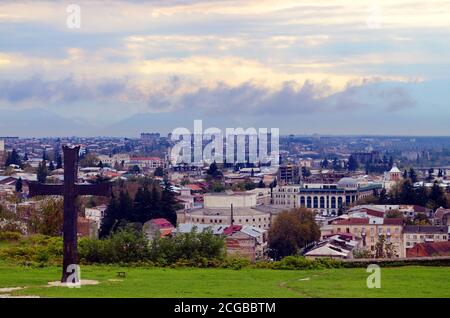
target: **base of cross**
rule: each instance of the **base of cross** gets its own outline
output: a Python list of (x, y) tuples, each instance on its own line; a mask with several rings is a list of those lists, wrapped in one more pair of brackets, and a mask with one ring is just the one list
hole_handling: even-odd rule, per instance
[(64, 172), (64, 184), (51, 184), (29, 183), (29, 196), (54, 195), (62, 195), (64, 199), (63, 241), (63, 269), (61, 282), (65, 283), (70, 282), (74, 279), (74, 275), (79, 275), (77, 240), (77, 226), (78, 214), (76, 206), (76, 201), (77, 197), (83, 195), (110, 196), (111, 192), (111, 186), (109, 183), (97, 184), (78, 184), (78, 165), (80, 146), (71, 147), (67, 146), (63, 146)]

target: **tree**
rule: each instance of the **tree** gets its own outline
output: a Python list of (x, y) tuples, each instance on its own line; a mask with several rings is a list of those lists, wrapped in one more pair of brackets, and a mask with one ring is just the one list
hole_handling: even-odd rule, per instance
[(98, 159), (94, 154), (89, 153), (85, 153), (80, 159), (79, 163), (81, 167), (95, 167), (97, 164), (99, 160)]
[(163, 177), (164, 175), (164, 169), (161, 167), (157, 167), (154, 172), (154, 176), (157, 177)]
[(134, 174), (138, 174), (142, 171), (141, 170), (138, 165), (135, 165), (129, 168), (129, 172)]
[(347, 166), (349, 171), (355, 171), (357, 170), (359, 165), (358, 164), (357, 160), (356, 159), (353, 155), (350, 155), (349, 159), (348, 160)]
[(433, 176), (434, 170), (435, 169), (431, 168), (428, 170), (428, 175), (427, 180), (429, 181), (433, 180)]
[(408, 177), (408, 171), (405, 169), (403, 173), (403, 179), (407, 179)]
[(176, 225), (177, 216), (176, 211), (176, 206), (177, 206), (174, 193), (172, 190), (172, 186), (166, 177), (165, 179), (164, 177), (161, 198), (161, 208), (162, 212), (160, 217), (166, 218), (166, 219), (174, 225)]
[(413, 225), (431, 225), (431, 223), (427, 216), (423, 213), (417, 213), (413, 220)]
[(301, 168), (302, 176), (303, 178), (307, 178), (307, 177), (311, 176), (311, 173), (309, 169), (304, 166)]
[(14, 150), (13, 148), (12, 152), (8, 153), (5, 163), (5, 166), (15, 165), (20, 166), (22, 165), (22, 162), (18, 153), (15, 148)]
[(104, 167), (103, 162), (100, 160), (97, 166), (98, 167), (101, 169), (105, 168)]
[(394, 210), (390, 210), (386, 213), (385, 218), (403, 218), (403, 213), (396, 209)]
[(298, 208), (287, 211), (283, 211), (278, 215), (269, 231), (269, 243), (270, 253), (273, 258), (278, 259), (290, 255), (296, 255), (300, 253), (301, 249), (311, 242), (317, 241), (320, 237), (320, 230), (315, 221), (314, 214), (312, 211), (302, 208)]
[(329, 162), (327, 158), (325, 158), (322, 162), (321, 164), (322, 168), (328, 168)]
[(101, 221), (101, 225), (99, 233), (100, 238), (104, 238), (111, 234), (116, 228), (118, 223), (119, 215), (119, 209), (118, 202), (114, 195), (112, 195), (109, 203), (105, 212), (104, 216)]
[(261, 179), (258, 184), (258, 188), (265, 188), (265, 184), (262, 179)]
[(333, 170), (339, 170), (340, 168), (338, 161), (338, 158), (335, 157), (333, 160), (332, 166), (333, 164)]
[(63, 166), (62, 157), (60, 153), (58, 153), (56, 157), (56, 169), (62, 169)]
[(400, 203), (405, 204), (416, 204), (417, 200), (417, 195), (413, 186), (410, 180), (408, 179), (407, 179), (403, 181), (401, 185), (399, 197)]
[(444, 192), (439, 185), (438, 182), (434, 182), (433, 186), (431, 189), (429, 196), (429, 200), (428, 205), (434, 210), (440, 207), (442, 207), (447, 208), (448, 206), (447, 200)]
[(417, 181), (417, 175), (414, 169), (412, 168), (410, 168), (409, 173), (409, 178), (410, 178), (412, 183), (416, 183)]
[(27, 153), (25, 153), (23, 158), (23, 162), (24, 160), (25, 162), (29, 160)]
[(15, 191), (19, 193), (21, 193), (23, 189), (23, 183), (21, 178), (19, 177), (20, 178), (16, 181), (15, 186)]
[(48, 170), (51, 171), (55, 170), (55, 167), (53, 161), (50, 161), (49, 165)]
[(47, 162), (43, 161), (39, 164), (37, 171), (37, 181), (40, 183), (45, 183), (46, 181), (47, 175), (48, 177), (48, 172), (47, 168), (46, 163)]
[(46, 149), (43, 150), (42, 161), (48, 161), (49, 159), (49, 158), (46, 152)]
[(385, 244), (386, 240), (384, 235), (379, 235), (377, 243), (375, 245), (375, 257), (378, 258), (384, 258), (385, 256)]
[(380, 191), (379, 198), (379, 204), (387, 204), (388, 202), (387, 192), (385, 188), (384, 188)]
[(211, 163), (209, 169), (207, 170), (207, 174), (212, 177), (215, 178), (220, 177), (221, 175), (221, 173), (217, 166), (216, 162), (214, 161), (215, 162)]
[(63, 200), (60, 198), (50, 198), (43, 201), (39, 209), (37, 210), (33, 210), (29, 218), (29, 230), (32, 232), (50, 236), (57, 236), (61, 235), (63, 223)]

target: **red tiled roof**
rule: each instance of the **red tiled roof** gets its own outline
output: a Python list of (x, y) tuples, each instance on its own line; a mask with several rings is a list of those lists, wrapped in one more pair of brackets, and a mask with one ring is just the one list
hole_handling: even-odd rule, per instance
[(369, 218), (350, 218), (348, 219), (344, 219), (333, 221), (332, 224), (341, 225), (353, 225), (368, 224), (369, 222)]
[(420, 243), (411, 248), (406, 250), (407, 257), (420, 257), (443, 256), (450, 256), (450, 241), (442, 241), (444, 242), (424, 243)]
[(383, 224), (388, 225), (402, 225), (403, 223), (403, 219), (401, 218), (386, 218), (383, 220)]
[(160, 228), (169, 228), (174, 226), (169, 222), (169, 221), (164, 218), (156, 218), (158, 219), (153, 219), (149, 222), (151, 223), (158, 226)]
[(369, 215), (382, 218), (384, 217), (384, 212), (368, 209), (366, 209), (366, 213)]
[(226, 235), (230, 235), (234, 233), (235, 232), (239, 231), (243, 228), (242, 227), (241, 225), (232, 225), (234, 226), (230, 226), (225, 229), (223, 233)]
[(194, 191), (199, 191), (203, 189), (199, 186), (195, 184), (189, 184), (185, 186), (187, 187)]

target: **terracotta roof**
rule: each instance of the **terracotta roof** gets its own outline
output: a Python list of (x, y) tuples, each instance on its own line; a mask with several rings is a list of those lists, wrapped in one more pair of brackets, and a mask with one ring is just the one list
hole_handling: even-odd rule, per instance
[(333, 221), (332, 224), (341, 225), (358, 225), (369, 224), (369, 218), (348, 218), (350, 219), (345, 219), (337, 220)]
[(224, 231), (223, 233), (227, 235), (233, 234), (233, 233), (241, 230), (242, 228), (242, 226), (240, 225), (232, 225), (234, 226), (227, 227)]
[(198, 185), (194, 184), (189, 184), (185, 186), (187, 187), (194, 191), (199, 191), (203, 189)]
[(383, 220), (383, 224), (388, 225), (402, 225), (403, 223), (403, 219), (401, 218), (386, 218)]
[(362, 210), (366, 210), (365, 211), (368, 215), (382, 218), (384, 217), (384, 212), (365, 208), (366, 209), (362, 209)]
[(420, 257), (443, 256), (450, 256), (450, 241), (443, 241), (445, 242), (424, 243), (420, 243), (411, 248), (406, 250), (407, 257)]
[(156, 218), (151, 220), (150, 223), (156, 225), (160, 228), (170, 228), (174, 226), (169, 222), (169, 221), (164, 218)]

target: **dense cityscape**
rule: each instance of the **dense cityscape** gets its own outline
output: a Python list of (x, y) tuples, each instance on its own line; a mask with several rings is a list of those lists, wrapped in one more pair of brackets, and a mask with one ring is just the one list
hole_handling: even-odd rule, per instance
[[(61, 201), (58, 197), (28, 197), (28, 185), (33, 182), (59, 184), (64, 180), (61, 144), (81, 145), (78, 182), (87, 184), (112, 183), (115, 195), (110, 199), (90, 196), (80, 199), (78, 222), (78, 236), (93, 239), (108, 237), (120, 228), (124, 229), (131, 224), (141, 230), (149, 241), (182, 234), (211, 229), (216, 237), (223, 237), (227, 254), (243, 256), (251, 261), (280, 259), (286, 256), (300, 254), (312, 259), (319, 258), (345, 259), (354, 258), (401, 258), (446, 255), (450, 253), (448, 194), (450, 190), (450, 138), (438, 137), (371, 137), (296, 136), (292, 135), (280, 137), (280, 163), (276, 166), (248, 163), (172, 164), (169, 153), (175, 142), (157, 133), (142, 133), (140, 138), (31, 138), (3, 137), (0, 141), (0, 153), (3, 165), (0, 178), (1, 230), (16, 232), (26, 235), (37, 234), (60, 235), (62, 230)], [(289, 213), (303, 213), (311, 217), (308, 231), (295, 230), (295, 223), (286, 224), (281, 220), (290, 218)], [(292, 237), (286, 238), (285, 233), (291, 233)]]

